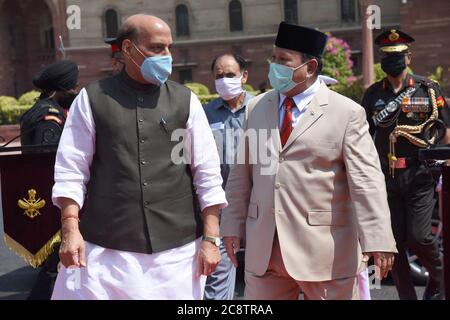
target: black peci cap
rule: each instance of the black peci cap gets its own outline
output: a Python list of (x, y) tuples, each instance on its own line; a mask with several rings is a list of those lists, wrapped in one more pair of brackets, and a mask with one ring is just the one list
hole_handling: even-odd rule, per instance
[(275, 43), (277, 47), (296, 51), (320, 58), (321, 58), (327, 42), (327, 35), (319, 31), (307, 27), (290, 24), (282, 21), (279, 26), (277, 37)]

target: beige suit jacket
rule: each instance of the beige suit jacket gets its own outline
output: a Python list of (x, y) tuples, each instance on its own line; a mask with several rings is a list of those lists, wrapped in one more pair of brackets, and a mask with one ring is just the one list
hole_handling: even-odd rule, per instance
[[(233, 166), (227, 183), (226, 192), (229, 206), (223, 210), (221, 221), (221, 236), (246, 237), (245, 267), (247, 272), (259, 276), (267, 272), (275, 231), (277, 230), (284, 264), (289, 274), (298, 281), (325, 281), (355, 276), (366, 266), (362, 261), (362, 252), (396, 252), (396, 246), (392, 231), (384, 177), (380, 167), (378, 155), (369, 133), (364, 109), (356, 103), (322, 85), (282, 149), (279, 132), (279, 94), (273, 90), (250, 101), (244, 127), (247, 131), (240, 144), (237, 164)], [(266, 138), (263, 133), (268, 130)]]

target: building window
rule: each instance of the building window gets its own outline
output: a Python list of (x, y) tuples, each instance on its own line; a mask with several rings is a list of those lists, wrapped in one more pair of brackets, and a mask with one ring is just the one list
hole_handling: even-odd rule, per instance
[(39, 26), (40, 26), (41, 42), (41, 48), (50, 51), (54, 49), (55, 49), (54, 34), (54, 30), (52, 24), (52, 20), (50, 15), (44, 15), (40, 17)]
[(294, 24), (298, 24), (298, 11), (297, 0), (284, 0), (284, 12), (285, 20), (287, 23)]
[(184, 84), (187, 83), (191, 83), (192, 81), (192, 69), (182, 69), (180, 70), (179, 71), (179, 79), (180, 83)]
[(177, 36), (189, 36), (190, 33), (189, 28), (189, 18), (188, 9), (186, 5), (178, 5), (176, 8), (176, 30)]
[(341, 18), (342, 22), (355, 22), (356, 20), (355, 0), (341, 0)]
[(241, 2), (236, 0), (234, 0), (229, 3), (229, 11), (230, 27), (230, 31), (232, 32), (237, 31), (241, 31), (243, 30), (243, 26), (242, 7)]
[(49, 50), (53, 50), (55, 48), (54, 37), (53, 27), (47, 28), (49, 29), (44, 30), (44, 37), (45, 41), (44, 48)]
[(115, 38), (117, 35), (119, 22), (118, 19), (118, 15), (116, 10), (112, 9), (108, 9), (107, 11), (106, 9), (104, 20), (105, 18), (106, 36), (108, 38)]

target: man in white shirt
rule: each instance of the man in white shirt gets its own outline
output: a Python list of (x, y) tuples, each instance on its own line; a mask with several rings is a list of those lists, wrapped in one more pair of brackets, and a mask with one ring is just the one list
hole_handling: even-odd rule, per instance
[[(220, 163), (214, 140), (202, 107), (197, 97), (184, 87), (167, 80), (170, 75), (172, 61), (170, 51), (172, 40), (170, 27), (156, 16), (136, 15), (127, 19), (119, 31), (118, 42), (125, 59), (125, 68), (120, 74), (92, 83), (82, 90), (72, 106), (59, 146), (55, 167), (54, 204), (61, 208), (62, 220), (62, 241), (60, 256), (63, 266), (60, 270), (52, 299), (202, 299), (205, 277), (212, 273), (220, 260), (219, 247), (219, 210), (227, 205), (220, 175)], [(182, 154), (187, 157), (188, 163), (179, 163), (180, 153), (174, 152), (181, 142), (173, 139), (177, 129), (184, 129)]]

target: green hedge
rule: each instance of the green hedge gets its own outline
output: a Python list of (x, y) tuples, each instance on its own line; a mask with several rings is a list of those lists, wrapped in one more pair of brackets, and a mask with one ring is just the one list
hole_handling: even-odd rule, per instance
[(210, 93), (208, 87), (200, 83), (198, 83), (192, 82), (194, 83), (185, 83), (186, 88), (187, 87), (198, 96), (206, 96), (210, 95)]
[(254, 92), (255, 91), (254, 88), (249, 84), (247, 83), (243, 85), (243, 87), (246, 91), (250, 92)]
[(20, 120), (20, 118), (26, 111), (30, 109), (32, 105), (13, 105), (11, 106), (6, 106), (1, 108), (0, 113), (0, 125), (18, 124)]
[(20, 105), (33, 105), (38, 99), (41, 93), (37, 91), (34, 90), (26, 93), (25, 93), (21, 96), (20, 97), (18, 101)]
[(40, 95), (39, 91), (29, 91), (31, 92), (24, 93), (18, 100), (13, 97), (5, 96), (0, 96), (0, 125), (18, 124), (21, 116), (28, 110), (30, 109)]
[(17, 105), (20, 103), (14, 97), (4, 96), (0, 96), (0, 110), (4, 107), (13, 105)]
[(210, 94), (208, 95), (197, 95), (202, 105), (204, 105), (212, 101), (213, 100), (218, 98), (220, 96), (217, 94)]

